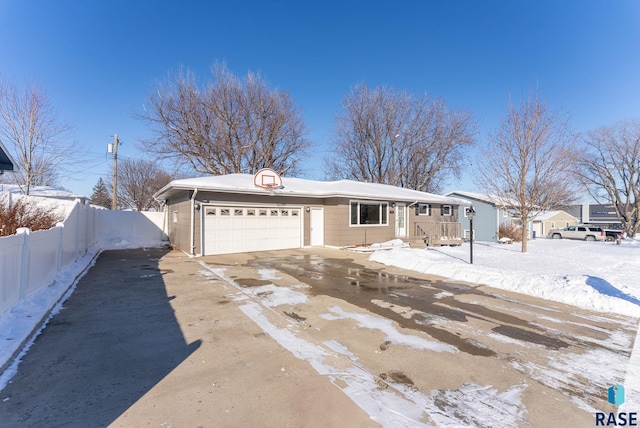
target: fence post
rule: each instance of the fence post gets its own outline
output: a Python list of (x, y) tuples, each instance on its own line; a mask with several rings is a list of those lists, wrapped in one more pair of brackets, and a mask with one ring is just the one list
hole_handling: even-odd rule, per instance
[(75, 215), (76, 224), (75, 229), (75, 255), (74, 262), (78, 260), (79, 256), (79, 240), (80, 232), (79, 234), (80, 226), (80, 211), (79, 206), (78, 199), (75, 200), (76, 204), (74, 210), (76, 214)]
[(30, 257), (29, 244), (29, 237), (31, 230), (23, 227), (16, 230), (16, 234), (22, 234), (23, 236), (22, 250), (20, 272), (20, 293), (19, 297), (22, 301), (26, 296), (26, 289), (28, 284), (29, 262)]
[(61, 271), (63, 255), (63, 251), (64, 245), (63, 247), (64, 239), (64, 222), (60, 222), (55, 225), (60, 228), (59, 241), (58, 240), (57, 261), (56, 259), (57, 266), (57, 272)]

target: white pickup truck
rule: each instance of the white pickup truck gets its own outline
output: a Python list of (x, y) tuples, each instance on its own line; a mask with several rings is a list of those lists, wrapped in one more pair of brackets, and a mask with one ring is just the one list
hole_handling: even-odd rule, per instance
[(576, 239), (590, 241), (604, 241), (606, 237), (605, 231), (600, 227), (588, 225), (580, 225), (576, 226), (569, 226), (562, 229), (554, 229), (549, 232), (549, 235), (554, 239)]

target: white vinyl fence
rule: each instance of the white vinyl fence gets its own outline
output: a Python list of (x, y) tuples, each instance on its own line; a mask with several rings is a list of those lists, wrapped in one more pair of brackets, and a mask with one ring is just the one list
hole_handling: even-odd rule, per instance
[(18, 234), (0, 238), (0, 316), (21, 299), (25, 299), (52, 283), (58, 272), (75, 262), (86, 254), (90, 248), (97, 246), (97, 250), (121, 247), (132, 248), (153, 245), (166, 239), (163, 229), (163, 212), (112, 211), (94, 208), (78, 201), (64, 222), (49, 230), (32, 232), (28, 229), (21, 229)]

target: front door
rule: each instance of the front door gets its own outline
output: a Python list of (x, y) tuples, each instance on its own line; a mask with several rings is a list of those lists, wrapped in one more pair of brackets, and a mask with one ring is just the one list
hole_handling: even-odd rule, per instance
[(396, 210), (396, 230), (395, 230), (397, 238), (402, 238), (407, 236), (406, 213), (406, 205), (403, 203), (397, 203), (395, 210)]
[(324, 246), (324, 215), (323, 208), (311, 208), (310, 213), (310, 246)]

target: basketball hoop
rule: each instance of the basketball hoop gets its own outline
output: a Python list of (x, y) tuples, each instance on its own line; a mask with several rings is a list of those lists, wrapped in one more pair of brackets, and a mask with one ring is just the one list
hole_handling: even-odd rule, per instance
[(254, 185), (261, 188), (265, 189), (269, 191), (272, 196), (275, 192), (275, 190), (283, 187), (282, 183), (282, 179), (279, 174), (275, 171), (269, 168), (263, 168), (254, 175)]
[(269, 184), (265, 184), (260, 187), (262, 187), (267, 190), (268, 190), (271, 196), (272, 196), (275, 194), (275, 190), (281, 188), (281, 186), (277, 184), (273, 183)]

